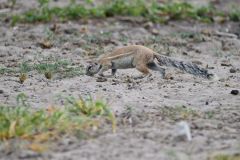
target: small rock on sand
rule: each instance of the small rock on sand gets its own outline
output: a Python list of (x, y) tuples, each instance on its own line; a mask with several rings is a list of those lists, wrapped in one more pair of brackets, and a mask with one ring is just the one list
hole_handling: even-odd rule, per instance
[(232, 90), (231, 93), (233, 95), (238, 95), (239, 93), (239, 91), (237, 90)]
[(230, 73), (236, 73), (236, 69), (234, 68), (232, 68), (228, 71), (230, 71)]
[(107, 78), (103, 77), (97, 77), (96, 82), (106, 82), (107, 80)]

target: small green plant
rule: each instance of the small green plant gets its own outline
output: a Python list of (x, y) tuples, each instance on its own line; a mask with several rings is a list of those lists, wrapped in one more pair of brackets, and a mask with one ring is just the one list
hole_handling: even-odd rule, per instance
[(216, 10), (213, 6), (210, 5), (208, 6), (201, 7), (197, 9), (195, 15), (194, 14), (195, 19), (199, 19), (201, 21), (209, 23), (209, 22), (213, 22), (214, 20), (213, 21), (214, 16), (218, 16), (216, 15), (223, 16), (224, 18), (224, 14), (221, 14), (217, 11)]
[(215, 111), (206, 111), (204, 114), (204, 118), (209, 119), (215, 118), (214, 117), (215, 113), (213, 112)]
[(230, 12), (229, 16), (230, 20), (237, 22), (239, 22), (240, 20), (240, 10), (239, 9), (235, 9), (231, 12)]
[(45, 39), (51, 41), (53, 41), (55, 39), (55, 35), (53, 31), (48, 28), (50, 27), (48, 27), (44, 29)]
[(58, 64), (56, 63), (41, 63), (39, 64), (35, 64), (34, 68), (41, 74), (44, 74), (47, 79), (51, 79), (52, 78), (52, 74), (57, 72), (58, 68)]
[(21, 94), (18, 94), (16, 99), (18, 107), (19, 106), (29, 107), (30, 106), (27, 101), (28, 97), (23, 93), (19, 93)]
[(20, 68), (20, 73), (27, 73), (32, 70), (31, 66), (26, 62), (22, 62), (21, 64), (20, 62), (19, 70)]
[(24, 83), (24, 81), (28, 78), (27, 73), (32, 70), (30, 66), (29, 67), (28, 63), (24, 62), (20, 64), (20, 72), (19, 79), (20, 83)]
[(38, 0), (39, 6), (39, 7), (43, 8), (41, 7), (45, 7), (48, 6), (49, 2), (49, 0)]
[(0, 67), (0, 75), (8, 74), (12, 74), (16, 72), (15, 69), (8, 68), (3, 66), (4, 67)]
[(72, 97), (67, 99), (68, 104), (65, 106), (67, 106), (69, 111), (80, 116), (82, 116), (90, 118), (96, 118), (103, 117), (101, 116), (108, 118), (106, 119), (112, 123), (112, 127), (114, 133), (116, 129), (115, 115), (114, 117), (114, 115), (109, 109), (107, 105), (107, 104), (100, 100), (94, 101), (93, 102), (92, 96), (85, 100), (81, 97), (77, 100), (74, 98)]
[[(38, 143), (51, 142), (51, 140), (55, 140), (65, 135), (79, 136), (76, 134), (86, 135), (83, 137), (89, 137), (90, 133), (95, 131), (102, 127), (105, 122), (111, 122), (113, 131), (115, 131), (115, 118), (113, 114), (108, 107), (108, 105), (101, 100), (93, 100), (92, 98), (84, 99), (80, 97), (80, 99), (68, 98), (68, 102), (65, 106), (61, 107), (57, 107), (51, 106), (45, 109), (33, 110), (26, 102), (27, 98), (24, 94), (18, 95), (18, 105), (14, 107), (0, 105), (0, 119), (1, 123), (0, 128), (0, 142), (15, 138), (22, 140), (26, 140), (33, 143)], [(30, 148), (37, 150), (35, 145)]]
[(58, 75), (58, 77), (62, 78), (78, 76), (83, 74), (83, 70), (82, 66), (72, 66), (71, 63), (65, 60), (60, 60), (52, 62), (50, 61), (43, 62), (34, 65), (35, 70), (37, 70), (40, 74), (44, 74), (47, 79), (51, 79), (54, 74)]

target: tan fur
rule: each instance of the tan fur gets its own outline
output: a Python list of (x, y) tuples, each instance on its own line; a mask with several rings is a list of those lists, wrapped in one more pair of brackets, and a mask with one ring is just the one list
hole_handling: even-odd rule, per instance
[[(146, 75), (150, 73), (148, 68), (147, 65), (149, 62), (153, 62), (154, 58), (154, 51), (146, 47), (138, 45), (130, 45), (132, 46), (128, 46), (117, 49), (112, 52), (113, 53), (107, 54), (105, 55), (98, 60), (98, 63), (102, 65), (103, 66), (103, 70), (105, 71), (109, 69), (111, 69), (112, 62), (115, 60), (120, 60), (124, 57), (129, 56), (133, 56), (133, 58), (132, 67), (125, 67), (128, 68), (135, 68), (139, 71)], [(117, 67), (116, 69), (118, 69)], [(119, 69), (121, 69), (120, 67)]]

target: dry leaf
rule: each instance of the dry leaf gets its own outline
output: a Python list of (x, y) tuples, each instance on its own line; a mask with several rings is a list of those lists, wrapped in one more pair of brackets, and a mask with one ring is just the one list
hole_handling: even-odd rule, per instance
[(87, 27), (83, 27), (80, 29), (80, 33), (87, 33), (88, 32), (88, 28)]
[(22, 83), (27, 79), (27, 75), (25, 73), (21, 73), (23, 74), (20, 74), (19, 79), (20, 83)]
[(27, 147), (33, 151), (38, 152), (43, 152), (47, 150), (48, 149), (45, 145), (37, 143), (33, 143), (31, 144)]
[(52, 77), (52, 72), (45, 72), (44, 74), (47, 79), (51, 79)]
[(53, 45), (50, 41), (45, 39), (46, 40), (44, 40), (40, 42), (39, 41), (39, 45), (43, 48), (48, 49), (52, 47)]
[(45, 142), (49, 140), (52, 136), (52, 133), (51, 132), (48, 132), (39, 134), (33, 136), (34, 141), (39, 142)]

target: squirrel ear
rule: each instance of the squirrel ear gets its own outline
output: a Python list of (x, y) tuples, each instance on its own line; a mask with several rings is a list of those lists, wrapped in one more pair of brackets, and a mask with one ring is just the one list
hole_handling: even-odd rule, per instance
[(102, 68), (102, 64), (101, 66), (100, 64), (98, 69), (100, 70)]

